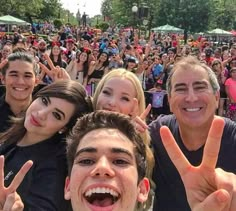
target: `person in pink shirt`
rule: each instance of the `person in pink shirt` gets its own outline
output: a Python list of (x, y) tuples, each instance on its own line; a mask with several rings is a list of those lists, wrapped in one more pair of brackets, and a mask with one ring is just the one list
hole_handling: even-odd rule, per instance
[(230, 71), (230, 75), (231, 77), (226, 80), (225, 85), (227, 95), (229, 99), (228, 109), (227, 112), (227, 116), (231, 119), (235, 121), (236, 121), (236, 67), (232, 67)]

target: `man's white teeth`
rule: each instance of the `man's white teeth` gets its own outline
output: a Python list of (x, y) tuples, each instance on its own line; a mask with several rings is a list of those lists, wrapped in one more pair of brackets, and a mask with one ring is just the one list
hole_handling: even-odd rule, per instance
[(20, 91), (24, 91), (26, 89), (22, 88), (15, 88), (15, 90)]
[(186, 111), (191, 112), (195, 112), (200, 110), (200, 108), (186, 108)]
[(105, 187), (101, 188), (94, 188), (87, 191), (86, 191), (85, 195), (86, 197), (90, 197), (93, 193), (108, 193), (115, 197), (118, 197), (118, 193), (115, 191), (111, 189), (107, 188), (103, 188)]

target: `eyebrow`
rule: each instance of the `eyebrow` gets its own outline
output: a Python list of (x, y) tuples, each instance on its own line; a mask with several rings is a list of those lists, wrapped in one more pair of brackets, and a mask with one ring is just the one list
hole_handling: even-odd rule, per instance
[(178, 83), (174, 85), (174, 87), (175, 89), (179, 87), (186, 86), (188, 86), (184, 83)]
[(9, 73), (10, 74), (17, 74), (19, 71), (14, 70), (10, 70)]
[[(205, 81), (197, 81), (193, 83), (193, 87), (195, 85), (204, 85), (208, 86), (208, 83)], [(183, 86), (187, 86), (187, 84), (183, 83), (177, 83), (179, 84), (175, 84), (174, 88), (176, 89), (177, 88)]]
[[(14, 70), (11, 70), (10, 69), (9, 74), (17, 74), (21, 71)], [(33, 75), (33, 73), (29, 71), (23, 73), (26, 75)]]
[(123, 148), (111, 148), (111, 152), (113, 153), (120, 154), (125, 154), (129, 156), (131, 158), (133, 158), (133, 155), (127, 150)]
[[(112, 153), (117, 154), (125, 154), (129, 156), (129, 157), (133, 159), (133, 155), (127, 150), (123, 148), (116, 147), (112, 147), (110, 150)], [(80, 149), (80, 150), (76, 152), (75, 157), (76, 158), (83, 153), (96, 153), (99, 151), (96, 148), (92, 147), (85, 147), (87, 148)]]
[(65, 120), (65, 116), (64, 111), (63, 113), (60, 109), (56, 108), (55, 109), (56, 111), (62, 115)]
[(194, 85), (204, 85), (208, 87), (208, 83), (205, 81), (197, 81), (192, 84)]

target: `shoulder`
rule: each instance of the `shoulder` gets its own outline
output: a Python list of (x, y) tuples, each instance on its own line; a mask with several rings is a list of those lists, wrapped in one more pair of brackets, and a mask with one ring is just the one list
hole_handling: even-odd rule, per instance
[(150, 123), (149, 127), (151, 128), (155, 128), (159, 126), (160, 127), (165, 125), (166, 126), (170, 127), (170, 128), (174, 126), (177, 126), (177, 122), (176, 117), (172, 114), (168, 115), (162, 115), (158, 116), (158, 118), (152, 122)]
[(6, 106), (7, 104), (5, 101), (4, 97), (2, 97), (4, 96), (0, 97), (0, 106), (1, 108)]
[(172, 133), (175, 133), (176, 130), (178, 130), (178, 124), (176, 118), (173, 114), (169, 115), (160, 115), (157, 119), (150, 123), (149, 128), (149, 130), (152, 141), (155, 140), (160, 140), (160, 135), (159, 131), (161, 127), (162, 126), (166, 126), (170, 129)]
[(225, 85), (228, 85), (232, 83), (232, 79), (230, 78), (229, 78), (225, 81)]
[(225, 123), (223, 135), (222, 139), (224, 139), (226, 136), (227, 138), (232, 137), (236, 142), (236, 123), (228, 118), (224, 118)]

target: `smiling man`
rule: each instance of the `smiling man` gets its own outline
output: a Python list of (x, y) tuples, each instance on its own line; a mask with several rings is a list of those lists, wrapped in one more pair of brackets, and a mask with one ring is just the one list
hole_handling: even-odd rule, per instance
[(1, 70), (2, 76), (2, 82), (5, 86), (6, 91), (4, 96), (0, 97), (0, 132), (7, 130), (11, 124), (9, 120), (11, 116), (17, 116), (28, 107), (31, 101), (32, 97), (32, 93), (34, 88), (36, 84), (36, 75), (37, 67), (35, 63), (34, 58), (27, 54), (23, 52), (17, 52), (8, 56), (7, 60), (3, 61)]
[(150, 187), (148, 179), (145, 178), (146, 160), (146, 149), (141, 138), (137, 134), (134, 127), (127, 117), (122, 114), (99, 111), (88, 115), (79, 120), (74, 128), (71, 136), (68, 141), (69, 144), (67, 157), (68, 157), (69, 176), (66, 181), (65, 194), (65, 198), (71, 200), (73, 211), (119, 211), (123, 210), (127, 211), (142, 210), (148, 197)]
[[(186, 211), (190, 210), (182, 180), (177, 170), (168, 155), (162, 143), (159, 131), (161, 126), (166, 125), (172, 133), (178, 146), (187, 159), (193, 166), (197, 166), (201, 164), (203, 155), (203, 150), (212, 122), (215, 117), (215, 112), (219, 103), (219, 85), (215, 74), (210, 68), (193, 57), (189, 56), (175, 64), (167, 82), (167, 89), (170, 108), (173, 114), (159, 117), (155, 121), (150, 124), (150, 132), (152, 143), (154, 150), (155, 164), (153, 179), (157, 186), (156, 191), (156, 196), (153, 210), (167, 210), (176, 211), (182, 210)], [(236, 173), (236, 144), (236, 124), (230, 120), (225, 118), (225, 125), (222, 137), (221, 145), (216, 166), (221, 168), (226, 171)]]

